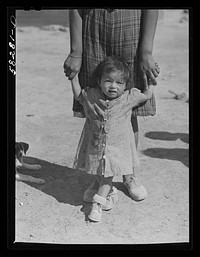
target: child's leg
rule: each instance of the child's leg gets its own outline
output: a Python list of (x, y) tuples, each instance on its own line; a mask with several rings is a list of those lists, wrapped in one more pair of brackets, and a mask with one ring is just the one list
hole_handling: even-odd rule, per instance
[(106, 177), (102, 176), (101, 180), (97, 194), (105, 198), (107, 197), (109, 193), (112, 186), (112, 183), (113, 177), (109, 177), (105, 178)]
[(90, 220), (96, 221), (100, 221), (101, 219), (103, 206), (106, 206), (106, 199), (110, 191), (112, 185), (112, 181), (113, 177), (107, 177), (109, 178), (102, 177), (101, 180), (97, 194), (94, 195), (93, 200), (92, 208), (90, 213), (88, 216)]
[(84, 193), (83, 198), (84, 201), (87, 202), (92, 202), (93, 197), (97, 192), (99, 188), (100, 182), (100, 177), (96, 175), (97, 176), (94, 176), (92, 183), (87, 189)]
[(112, 186), (112, 183), (113, 177), (106, 177), (108, 178), (102, 177), (98, 192), (96, 193), (101, 197), (106, 198), (106, 205), (105, 205), (101, 208), (104, 210), (108, 210), (112, 209), (117, 202), (118, 201), (118, 197), (117, 190), (116, 188)]
[(136, 147), (137, 149), (139, 137), (139, 132), (138, 125), (137, 116), (134, 117), (133, 115), (131, 118), (131, 122), (135, 138)]

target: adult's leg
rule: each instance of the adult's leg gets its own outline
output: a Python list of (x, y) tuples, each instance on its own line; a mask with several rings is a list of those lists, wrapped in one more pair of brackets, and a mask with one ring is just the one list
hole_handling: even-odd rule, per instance
[(135, 138), (136, 147), (136, 149), (138, 145), (139, 135), (138, 123), (137, 116), (134, 117), (133, 115), (131, 118), (131, 122)]
[[(136, 146), (137, 149), (139, 137), (138, 123), (137, 116), (132, 116), (131, 118), (131, 122), (134, 134)], [(124, 182), (129, 180), (130, 177), (136, 177), (134, 169), (133, 168), (133, 172), (132, 174), (124, 175), (123, 176), (123, 180)]]
[[(129, 193), (134, 200), (139, 201), (145, 199), (147, 195), (147, 192), (145, 188), (140, 182), (137, 178), (135, 172), (134, 168), (133, 167), (133, 172), (132, 174), (124, 175), (123, 178), (124, 183), (127, 188)], [(131, 119), (132, 127), (134, 132), (136, 147), (137, 149), (138, 143), (138, 133), (139, 135), (138, 129), (138, 125), (137, 116), (132, 116)]]

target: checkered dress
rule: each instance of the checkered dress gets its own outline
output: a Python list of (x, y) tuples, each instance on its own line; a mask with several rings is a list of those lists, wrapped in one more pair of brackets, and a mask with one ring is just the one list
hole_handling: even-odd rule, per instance
[[(137, 61), (137, 53), (140, 29), (140, 20), (142, 11), (138, 9), (80, 9), (79, 12), (82, 18), (83, 47), (82, 64), (79, 75), (79, 79), (81, 87), (84, 88), (88, 86), (93, 88), (92, 77), (92, 73), (98, 64), (107, 56), (115, 55), (116, 56), (121, 56), (129, 65), (132, 71), (132, 78), (134, 82), (134, 87), (143, 90), (143, 83), (139, 75)], [(133, 109), (132, 114), (134, 116), (142, 116), (155, 115), (156, 109), (154, 94), (153, 97), (140, 107)], [(83, 113), (83, 108), (81, 104), (74, 99), (73, 106), (73, 111)]]

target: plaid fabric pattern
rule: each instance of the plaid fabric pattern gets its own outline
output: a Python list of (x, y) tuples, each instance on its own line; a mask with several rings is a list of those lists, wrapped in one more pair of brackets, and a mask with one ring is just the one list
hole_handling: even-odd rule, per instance
[[(79, 79), (81, 87), (84, 88), (88, 86), (93, 88), (92, 77), (92, 73), (98, 64), (107, 56), (115, 55), (120, 56), (128, 63), (132, 71), (132, 78), (134, 82), (134, 87), (143, 90), (143, 84), (138, 72), (137, 71), (137, 53), (140, 30), (140, 22), (142, 11), (138, 9), (115, 9), (111, 11), (104, 9), (83, 9), (78, 11), (82, 17), (83, 41), (83, 53), (82, 66), (79, 75)], [(132, 114), (134, 116), (141, 116), (154, 115), (156, 111), (155, 98), (154, 96), (140, 107), (133, 109)], [(73, 112), (83, 112), (83, 107), (79, 102), (74, 99), (73, 106)]]

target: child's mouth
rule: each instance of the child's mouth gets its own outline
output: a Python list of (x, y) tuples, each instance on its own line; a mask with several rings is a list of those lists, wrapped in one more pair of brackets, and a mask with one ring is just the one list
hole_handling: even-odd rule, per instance
[(115, 94), (118, 93), (114, 90), (109, 90), (109, 93), (111, 94)]

